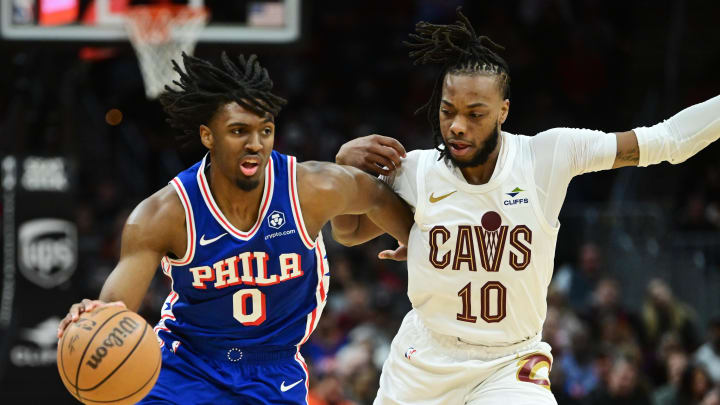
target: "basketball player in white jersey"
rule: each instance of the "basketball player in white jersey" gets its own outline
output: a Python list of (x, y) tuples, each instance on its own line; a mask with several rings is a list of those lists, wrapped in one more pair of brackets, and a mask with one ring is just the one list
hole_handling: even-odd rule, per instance
[[(680, 163), (720, 137), (720, 96), (691, 107), (655, 126), (615, 134), (583, 129), (555, 128), (530, 137), (500, 131), (509, 113), (509, 77), (507, 63), (486, 45), (496, 45), (486, 37), (476, 35), (469, 21), (459, 12), (460, 21), (448, 26), (419, 22), (409, 44), (417, 64), (436, 63), (443, 67), (430, 100), (425, 106), (438, 149), (406, 152), (395, 139), (374, 135), (345, 143), (337, 155), (338, 162), (382, 174), (397, 193), (414, 209), (414, 222), (407, 249), (381, 252), (380, 257), (408, 260), (408, 294), (413, 307), (404, 320), (392, 344), (391, 353), (385, 363), (375, 404), (555, 404), (549, 381), (552, 358), (549, 345), (540, 340), (546, 313), (546, 292), (552, 275), (554, 251), (559, 228), (558, 217), (570, 180), (579, 174), (626, 166), (645, 166), (665, 161)], [(382, 232), (363, 216), (344, 217), (333, 219), (334, 236), (350, 245), (375, 237)]]

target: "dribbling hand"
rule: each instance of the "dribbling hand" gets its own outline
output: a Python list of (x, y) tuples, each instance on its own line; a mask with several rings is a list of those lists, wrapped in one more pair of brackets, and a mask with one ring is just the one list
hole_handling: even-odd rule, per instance
[(97, 300), (84, 299), (79, 303), (73, 304), (68, 313), (59, 324), (57, 334), (58, 339), (62, 338), (65, 330), (71, 323), (77, 321), (82, 313), (89, 312), (99, 307), (106, 306), (119, 306), (125, 308), (126, 306), (122, 301), (118, 301), (107, 303), (103, 301)]
[(367, 172), (374, 174), (390, 175), (393, 171), (401, 165), (401, 158), (406, 156), (406, 151), (400, 142), (393, 138), (375, 134), (354, 139), (342, 145), (336, 156), (336, 163), (355, 167)]
[(407, 261), (407, 247), (400, 242), (398, 242), (399, 246), (394, 250), (386, 250), (382, 251), (378, 254), (378, 258), (381, 259), (399, 261)]

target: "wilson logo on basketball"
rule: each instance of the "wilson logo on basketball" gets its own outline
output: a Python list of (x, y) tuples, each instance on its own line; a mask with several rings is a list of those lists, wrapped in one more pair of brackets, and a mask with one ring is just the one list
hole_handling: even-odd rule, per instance
[(92, 368), (96, 369), (108, 352), (108, 348), (124, 346), (124, 342), (128, 335), (132, 334), (140, 325), (137, 321), (129, 317), (125, 317), (118, 322), (118, 326), (112, 329), (112, 330), (103, 341), (101, 346), (98, 346), (95, 353), (91, 354), (90, 359), (85, 363)]
[(141, 316), (121, 306), (107, 305), (81, 314), (77, 322), (68, 327), (58, 343), (57, 356), (58, 371), (63, 384), (74, 397), (82, 403), (113, 405), (136, 403), (141, 400), (152, 388), (158, 377), (162, 363), (160, 346), (152, 329)]

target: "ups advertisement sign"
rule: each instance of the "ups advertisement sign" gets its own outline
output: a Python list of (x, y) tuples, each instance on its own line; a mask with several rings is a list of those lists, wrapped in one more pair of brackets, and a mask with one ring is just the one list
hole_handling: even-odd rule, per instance
[(0, 403), (62, 403), (70, 400), (57, 376), (56, 359), (57, 327), (63, 313), (78, 297), (78, 286), (73, 285), (73, 276), (77, 277), (78, 254), (78, 240), (77, 229), (73, 219), (74, 209), (75, 177), (71, 161), (63, 157), (5, 156), (0, 159), (2, 179), (2, 274), (0, 278), (0, 383)]

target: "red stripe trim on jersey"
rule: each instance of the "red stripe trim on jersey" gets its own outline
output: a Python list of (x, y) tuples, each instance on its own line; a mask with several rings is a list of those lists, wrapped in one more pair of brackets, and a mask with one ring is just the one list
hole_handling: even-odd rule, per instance
[(305, 398), (306, 404), (309, 404), (309, 374), (307, 365), (302, 357), (299, 352), (299, 347), (296, 353), (295, 357), (296, 361), (300, 364), (304, 371), (305, 375), (305, 382), (306, 394)]
[(312, 333), (314, 329), (314, 327), (317, 311), (317, 307), (316, 307), (309, 316), (310, 317), (310, 321), (309, 326), (306, 327), (307, 330), (305, 335), (299, 345), (305, 344), (307, 340), (308, 340)]
[(185, 255), (181, 258), (176, 260), (168, 258), (168, 262), (174, 265), (184, 265), (190, 263), (194, 256), (195, 240), (195, 236), (194, 217), (192, 211), (192, 207), (184, 187), (177, 177), (170, 181), (180, 197), (185, 213), (187, 228), (187, 238), (188, 244)]
[(198, 173), (197, 177), (200, 187), (201, 193), (206, 204), (217, 221), (232, 235), (243, 240), (251, 239), (259, 228), (268, 210), (272, 195), (273, 187), (273, 159), (269, 158), (266, 168), (265, 188), (261, 202), (261, 207), (259, 212), (257, 221), (250, 231), (246, 232), (241, 231), (234, 227), (225, 217), (217, 205), (210, 191), (204, 172), (206, 158), (204, 158)]
[(309, 238), (303, 219), (300, 207), (296, 184), (296, 178), (297, 174), (296, 169), (296, 159), (292, 156), (288, 156), (289, 174), (290, 194), (292, 201), (292, 206), (293, 216), (295, 220), (296, 226), (300, 232), (301, 238), (308, 249), (312, 249), (316, 244)]
[[(169, 333), (171, 332), (165, 325), (165, 320), (169, 319), (175, 322), (176, 318), (172, 312), (172, 308), (179, 298), (179, 294), (174, 289), (174, 280), (172, 276), (172, 265), (169, 264), (169, 260), (166, 256), (160, 261), (163, 268), (163, 273), (170, 279), (171, 285), (171, 289), (169, 294), (163, 303), (161, 309), (161, 318), (153, 329), (162, 348), (165, 345), (163, 340), (159, 336), (159, 331), (165, 331)], [(166, 304), (170, 304), (169, 309), (165, 310)], [(164, 271), (166, 267), (168, 271)]]
[(163, 273), (167, 276), (169, 276), (169, 273), (171, 269), (171, 266), (168, 261), (169, 259), (166, 255), (161, 261), (161, 266)]
[(316, 307), (309, 316), (310, 320), (309, 324), (306, 328), (306, 333), (299, 345), (304, 344), (310, 337), (316, 327), (324, 305), (326, 298), (323, 278), (325, 271), (322, 248), (322, 242), (319, 236), (315, 249), (316, 259), (318, 262), (316, 268), (318, 279), (318, 283), (316, 289)]
[(323, 243), (319, 243), (316, 251), (317, 253), (318, 259), (320, 262), (320, 274), (318, 274), (320, 281), (319, 285), (320, 295), (321, 302), (325, 302), (326, 296), (324, 285), (324, 275), (326, 271), (324, 265), (324, 253), (321, 247)]

